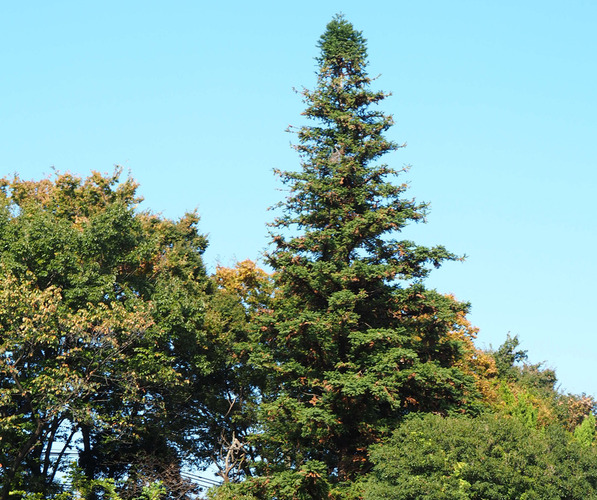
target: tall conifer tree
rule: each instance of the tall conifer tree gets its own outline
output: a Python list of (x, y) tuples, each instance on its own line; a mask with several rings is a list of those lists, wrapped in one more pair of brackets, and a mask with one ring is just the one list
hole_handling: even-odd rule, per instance
[(342, 15), (334, 17), (319, 40), (318, 75), (316, 90), (302, 90), (307, 107), (303, 114), (312, 122), (297, 131), (302, 168), (298, 171), (278, 172), (290, 193), (280, 205), (281, 215), (272, 223), (273, 249), (267, 258), (274, 269), (280, 292), (260, 338), (274, 382), (263, 402), (265, 429), (261, 455), (282, 468), (297, 469), (310, 462), (324, 464), (330, 477), (346, 481), (367, 470), (367, 447), (399, 422), (405, 414), (414, 411), (445, 412), (464, 409), (475, 393), (472, 381), (453, 366), (460, 355), (459, 343), (445, 337), (466, 306), (426, 288), (420, 283), (432, 267), (457, 257), (441, 246), (429, 248), (392, 238), (410, 223), (425, 220), (426, 205), (404, 197), (406, 184), (395, 185), (390, 180), (400, 173), (377, 160), (400, 147), (383, 136), (394, 121), (375, 107), (389, 95), (369, 88), (372, 80), (368, 75), (366, 41)]

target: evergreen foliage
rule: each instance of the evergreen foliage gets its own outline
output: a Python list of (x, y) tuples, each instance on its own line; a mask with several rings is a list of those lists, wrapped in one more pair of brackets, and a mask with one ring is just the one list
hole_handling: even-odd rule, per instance
[[(320, 39), (316, 89), (302, 91), (308, 124), (295, 130), (301, 169), (278, 172), (288, 192), (271, 227), (272, 247), (266, 258), (274, 272), (270, 275), (248, 260), (208, 275), (201, 258), (208, 242), (197, 230), (198, 214), (190, 213), (175, 221), (138, 209), (137, 184), (117, 170), (111, 175), (92, 174), (86, 179), (62, 173), (41, 181), (0, 178), (0, 500), (196, 500), (200, 487), (185, 478), (185, 470), (214, 464), (223, 484), (207, 493), (211, 500), (544, 499), (597, 498), (596, 402), (591, 396), (559, 393), (554, 371), (529, 362), (516, 337), (510, 337), (495, 351), (483, 352), (473, 345), (477, 332), (466, 317), (468, 306), (425, 286), (424, 280), (434, 267), (459, 258), (441, 246), (428, 248), (398, 237), (406, 225), (425, 221), (427, 206), (406, 197), (406, 184), (395, 183), (405, 171), (392, 169), (381, 160), (400, 147), (385, 136), (394, 121), (377, 108), (388, 95), (371, 89), (365, 37), (341, 16), (335, 16)], [(74, 450), (77, 463), (67, 463)]]
[(371, 80), (366, 71), (367, 55), (364, 37), (339, 15), (330, 22), (320, 40), (319, 72), (316, 89), (302, 91), (307, 107), (303, 114), (315, 124), (299, 128), (297, 150), (301, 156), (302, 170), (278, 172), (291, 193), (279, 206), (283, 214), (272, 223), (273, 249), (268, 255), (279, 292), (265, 321), (259, 344), (267, 348), (266, 368), (273, 371), (273, 389), (267, 388), (263, 407), (264, 428), (262, 456), (273, 466), (297, 468), (313, 460), (326, 464), (328, 473), (340, 480), (351, 479), (368, 470), (367, 448), (411, 411), (460, 412), (472, 408), (477, 392), (472, 379), (453, 365), (462, 355), (459, 341), (445, 338), (466, 306), (425, 288), (422, 283), (430, 268), (457, 257), (441, 246), (429, 248), (393, 237), (408, 224), (424, 220), (427, 207), (403, 196), (407, 185), (390, 182), (400, 173), (377, 160), (399, 147), (383, 135), (394, 122), (376, 107), (388, 94), (370, 89)]

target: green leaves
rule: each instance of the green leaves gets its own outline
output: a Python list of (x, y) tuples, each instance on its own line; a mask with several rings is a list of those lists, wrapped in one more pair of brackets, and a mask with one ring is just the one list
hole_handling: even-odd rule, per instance
[[(428, 205), (406, 197), (407, 183), (394, 183), (404, 172), (381, 163), (382, 156), (400, 148), (384, 136), (394, 121), (376, 107), (389, 94), (370, 89), (365, 38), (342, 16), (335, 16), (320, 39), (319, 71), (315, 89), (303, 91), (307, 124), (296, 131), (301, 170), (278, 172), (289, 193), (279, 205), (279, 217), (272, 222), (271, 276), (248, 260), (208, 276), (201, 258), (208, 242), (198, 231), (199, 216), (193, 211), (174, 221), (138, 209), (137, 184), (117, 169), (110, 176), (94, 172), (85, 179), (64, 173), (39, 181), (0, 178), (0, 479), (3, 500), (11, 498), (189, 498), (198, 491), (181, 474), (185, 467), (214, 463), (225, 485), (211, 493), (212, 499), (415, 499), (593, 498), (597, 483), (594, 401), (590, 396), (562, 396), (555, 391), (555, 373), (538, 365), (516, 364), (527, 359), (512, 337), (494, 353), (480, 352), (474, 345), (476, 330), (466, 319), (468, 306), (423, 285), (431, 270), (459, 258), (442, 246), (426, 247), (400, 237), (407, 224), (425, 222)], [(57, 481), (68, 469), (65, 456), (78, 449), (78, 465), (70, 470), (70, 492)]]
[(373, 447), (372, 458), (375, 466), (366, 484), (365, 500), (373, 500), (391, 498), (396, 500), (433, 499), (541, 499), (554, 498), (581, 499), (593, 496), (597, 477), (597, 455), (594, 449), (586, 453), (561, 430), (554, 426), (542, 432), (530, 429), (516, 419), (488, 415), (474, 419), (460, 418), (441, 418), (435, 414), (407, 420), (384, 444)]
[(595, 434), (596, 420), (594, 415), (590, 413), (583, 421), (574, 431), (574, 438), (584, 447), (589, 447), (593, 445), (595, 440)]
[[(197, 417), (207, 398), (192, 390), (205, 384), (205, 375), (214, 373), (214, 362), (221, 354), (210, 354), (209, 337), (202, 328), (210, 285), (200, 258), (207, 242), (197, 231), (198, 216), (191, 212), (176, 222), (136, 210), (136, 184), (130, 179), (121, 181), (118, 168), (111, 177), (93, 173), (84, 180), (66, 173), (39, 182), (1, 179), (0, 288), (0, 416), (3, 443), (0, 474), (4, 499), (22, 475), (30, 478), (32, 491), (49, 493), (56, 476), (64, 467), (62, 451), (79, 445), (82, 470), (90, 482), (108, 474), (113, 478), (138, 477), (137, 467), (151, 475), (174, 466), (179, 472), (183, 454), (189, 455), (191, 448), (187, 434), (199, 425)], [(168, 487), (177, 479), (170, 474)]]

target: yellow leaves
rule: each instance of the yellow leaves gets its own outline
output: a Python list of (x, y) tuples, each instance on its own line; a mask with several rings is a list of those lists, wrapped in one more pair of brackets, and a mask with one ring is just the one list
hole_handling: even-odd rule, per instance
[(237, 296), (245, 305), (255, 308), (266, 308), (269, 299), (273, 290), (273, 284), (270, 275), (256, 265), (256, 263), (250, 260), (246, 260), (236, 264), (234, 268), (230, 268), (219, 266), (217, 267), (214, 279), (220, 289)]
[(547, 426), (557, 420), (554, 415), (554, 410), (549, 399), (542, 398), (538, 394), (534, 394), (526, 388), (515, 383), (509, 383), (503, 382), (498, 390), (500, 399), (496, 402), (496, 406), (505, 414), (528, 420), (527, 425), (531, 423), (538, 428), (542, 428)]
[[(493, 356), (479, 349), (477, 349), (473, 342), (477, 335), (479, 329), (470, 324), (463, 311), (458, 311), (452, 329), (446, 334), (446, 341), (460, 341), (463, 347), (464, 356), (454, 364), (466, 374), (472, 376), (475, 380), (476, 385), (484, 400), (490, 403), (495, 403), (498, 398), (495, 382), (498, 372)], [(448, 298), (455, 300), (453, 296), (447, 295)]]
[(5, 178), (3, 180), (5, 185), (11, 192), (11, 199), (20, 206), (27, 204), (36, 203), (44, 207), (49, 206), (55, 192), (55, 186), (48, 178), (37, 182), (33, 181), (23, 181), (16, 174), (11, 181)]
[(217, 265), (215, 278), (219, 286), (225, 289), (235, 291), (239, 293), (256, 288), (263, 282), (269, 279), (269, 275), (264, 271), (257, 267), (256, 263), (247, 259), (247, 260), (237, 263), (234, 268), (229, 268)]
[[(107, 376), (111, 371), (103, 366), (121, 360), (124, 355), (124, 349), (136, 342), (154, 324), (145, 307), (126, 308), (120, 303), (92, 305), (87, 303), (86, 308), (75, 311), (65, 309), (59, 290), (51, 287), (45, 290), (38, 289), (33, 281), (17, 278), (2, 268), (0, 291), (0, 371), (14, 380), (20, 396), (30, 399), (32, 403), (41, 405), (47, 413), (58, 414), (68, 408), (71, 402), (93, 393), (97, 384), (94, 380)], [(18, 395), (6, 388), (0, 391), (0, 400), (10, 400)]]

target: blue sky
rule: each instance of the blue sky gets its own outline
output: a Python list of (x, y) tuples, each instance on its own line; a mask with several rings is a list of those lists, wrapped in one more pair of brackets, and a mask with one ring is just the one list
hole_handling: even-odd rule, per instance
[(595, 66), (597, 3), (590, 1), (401, 1), (372, 3), (359, 1), (248, 2), (88, 2), (35, 0), (28, 2), (3, 2), (0, 6), (0, 174), (39, 179), (55, 169), (86, 175), (92, 170), (108, 172), (119, 163), (139, 181), (145, 208), (175, 218), (197, 207), (202, 218), (201, 230), (209, 235), (208, 267), (258, 257), (268, 244), (266, 224), (273, 216), (266, 208), (285, 196), (271, 170), (297, 168), (299, 163), (285, 128), (301, 123), (302, 101), (291, 89), (314, 86), (316, 41), (335, 12), (342, 12), (368, 40), (371, 76), (381, 74), (374, 87), (394, 93), (381, 105), (397, 122), (388, 136), (407, 147), (386, 158), (393, 167), (413, 166), (403, 178), (411, 183), (410, 195), (432, 204), (427, 224), (409, 228), (404, 236), (423, 244), (441, 244), (468, 257), (465, 263), (451, 263), (433, 273), (427, 284), (472, 303), (471, 321), (480, 327), (479, 347), (499, 346), (508, 332), (518, 335), (531, 360), (556, 369), (563, 391), (597, 394), (593, 359), (597, 351), (597, 330), (594, 323), (597, 237), (596, 205), (597, 70)]

